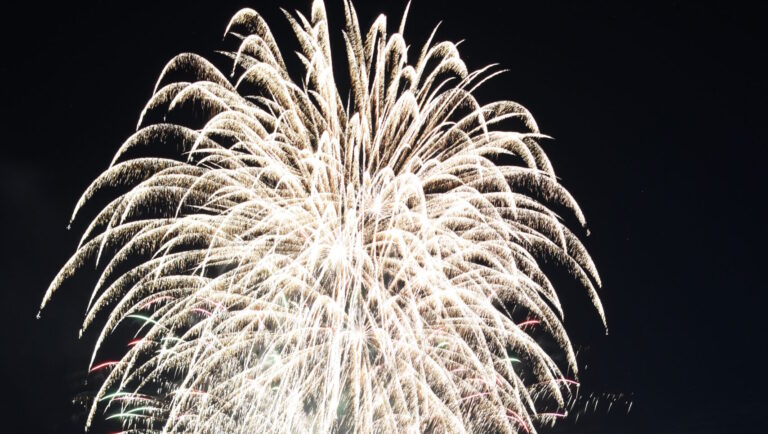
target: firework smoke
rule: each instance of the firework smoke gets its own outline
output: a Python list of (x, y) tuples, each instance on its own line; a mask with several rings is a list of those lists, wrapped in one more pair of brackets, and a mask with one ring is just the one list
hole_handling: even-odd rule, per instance
[[(480, 105), (471, 92), (496, 73), (489, 68), (469, 73), (453, 42), (427, 43), (410, 64), (403, 35), (404, 19), (396, 33), (387, 35), (387, 18), (381, 15), (363, 36), (353, 6), (346, 2), (345, 44), (351, 93), (342, 96), (335, 82), (324, 3), (315, 0), (309, 17), (286, 14), (300, 45), (299, 57), (305, 68), (299, 83), (290, 77), (277, 44), (264, 20), (250, 8), (239, 11), (231, 20), (225, 33), (239, 40), (239, 49), (224, 54), (234, 63), (227, 75), (198, 55), (183, 54), (168, 62), (140, 119), (137, 132), (122, 145), (111, 164), (82, 195), (74, 214), (99, 191), (122, 191), (92, 219), (77, 250), (55, 278), (45, 296), (43, 307), (63, 281), (86, 265), (101, 264), (82, 330), (101, 316), (105, 322), (94, 350), (92, 369), (107, 373), (91, 407), (88, 426), (101, 410), (131, 432), (247, 433), (262, 432), (535, 432), (537, 425), (565, 416), (578, 387), (576, 358), (563, 324), (557, 293), (538, 263), (545, 259), (567, 270), (586, 287), (601, 317), (597, 271), (585, 248), (552, 209), (570, 210), (583, 225), (585, 219), (571, 195), (560, 185), (537, 140), (543, 137), (528, 110), (509, 100)], [(122, 322), (140, 322), (138, 337), (118, 361), (99, 360), (99, 348)], [(202, 126), (184, 124), (182, 112), (204, 117)], [(515, 120), (524, 132), (502, 128)], [(495, 164), (503, 157), (520, 164)]]

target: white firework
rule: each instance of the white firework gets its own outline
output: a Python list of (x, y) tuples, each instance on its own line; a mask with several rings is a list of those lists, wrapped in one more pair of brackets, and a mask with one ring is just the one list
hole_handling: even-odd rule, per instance
[[(180, 54), (166, 65), (139, 122), (138, 131), (123, 144), (108, 169), (97, 178), (78, 202), (74, 214), (97, 192), (123, 186), (123, 192), (103, 208), (86, 229), (78, 249), (49, 287), (43, 307), (60, 284), (86, 263), (102, 263), (82, 330), (103, 313), (106, 318), (90, 363), (108, 372), (90, 409), (89, 426), (100, 409), (130, 432), (250, 433), (259, 432), (535, 432), (537, 426), (565, 415), (577, 389), (575, 355), (563, 325), (559, 298), (539, 264), (544, 258), (567, 270), (586, 287), (601, 318), (604, 314), (595, 290), (600, 280), (589, 254), (551, 208), (570, 209), (583, 225), (585, 219), (571, 195), (560, 185), (537, 141), (542, 137), (530, 113), (516, 102), (500, 101), (481, 106), (471, 92), (495, 73), (488, 68), (469, 73), (453, 42), (426, 43), (415, 62), (409, 63), (402, 22), (397, 32), (388, 36), (386, 16), (379, 16), (363, 37), (352, 5), (346, 2), (345, 44), (351, 95), (342, 96), (335, 82), (324, 3), (315, 0), (309, 17), (286, 14), (301, 47), (298, 55), (305, 68), (301, 82), (292, 81), (268, 24), (252, 9), (242, 9), (231, 20), (225, 33), (239, 39), (239, 49), (225, 53), (234, 63), (229, 77), (195, 54)], [(95, 363), (101, 345), (118, 325), (132, 318), (141, 322), (138, 338), (118, 361)], [(205, 119), (201, 128), (170, 121), (190, 112)], [(513, 118), (525, 131), (503, 130)], [(165, 147), (177, 150), (170, 158), (153, 150)], [(520, 164), (497, 164), (501, 157)], [(546, 352), (541, 339), (555, 344)], [(191, 81), (170, 80), (185, 74)]]

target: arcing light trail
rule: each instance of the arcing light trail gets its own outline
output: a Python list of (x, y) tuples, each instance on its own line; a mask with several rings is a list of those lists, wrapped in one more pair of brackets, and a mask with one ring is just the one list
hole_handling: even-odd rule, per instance
[[(243, 9), (231, 19), (225, 34), (239, 40), (239, 49), (225, 54), (234, 63), (229, 77), (200, 56), (185, 53), (168, 62), (140, 119), (137, 132), (122, 145), (109, 168), (94, 181), (77, 204), (74, 215), (98, 192), (121, 190), (88, 225), (78, 250), (55, 278), (42, 301), (44, 307), (58, 287), (78, 269), (97, 261), (101, 275), (92, 293), (83, 331), (102, 313), (106, 322), (98, 338), (92, 364), (106, 338), (127, 318), (139, 319), (142, 328), (120, 360), (93, 366), (106, 376), (92, 404), (88, 426), (101, 410), (132, 432), (250, 433), (257, 432), (535, 432), (537, 425), (565, 416), (578, 384), (565, 377), (577, 375), (576, 357), (563, 324), (559, 297), (538, 262), (543, 257), (567, 270), (586, 288), (600, 316), (604, 315), (595, 288), (600, 282), (595, 266), (579, 239), (566, 227), (552, 209), (570, 210), (583, 225), (585, 220), (573, 197), (561, 186), (537, 140), (543, 137), (530, 113), (517, 103), (502, 100), (481, 106), (471, 92), (497, 73), (491, 67), (469, 73), (454, 43), (428, 41), (412, 63), (403, 36), (404, 20), (390, 36), (383, 14), (362, 34), (352, 5), (345, 2), (346, 24), (343, 32), (349, 71), (333, 71), (325, 4), (315, 0), (309, 16), (286, 14), (300, 45), (299, 57), (305, 68), (300, 82), (292, 81), (268, 24), (253, 10)], [(171, 121), (191, 112), (206, 117), (202, 127)], [(348, 74), (352, 93), (342, 96), (334, 80), (342, 73)], [(560, 363), (538, 343), (548, 336), (563, 357)], [(155, 155), (151, 149), (178, 149), (173, 157)], [(506, 155), (519, 164), (495, 164)], [(503, 127), (516, 120), (523, 132)]]

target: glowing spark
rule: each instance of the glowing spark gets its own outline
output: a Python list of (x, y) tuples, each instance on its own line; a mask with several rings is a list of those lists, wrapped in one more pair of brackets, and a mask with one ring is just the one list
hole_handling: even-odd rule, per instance
[(120, 363), (120, 361), (109, 361), (97, 365), (92, 367), (89, 371), (90, 372), (94, 372), (105, 368), (114, 366)]
[[(348, 97), (337, 88), (324, 3), (316, 0), (309, 15), (288, 16), (300, 45), (299, 58), (305, 67), (300, 82), (293, 82), (267, 24), (253, 9), (243, 9), (232, 18), (225, 32), (238, 48), (224, 54), (233, 61), (230, 77), (198, 55), (182, 54), (167, 63), (139, 120), (138, 131), (121, 146), (108, 169), (93, 182), (76, 206), (73, 218), (96, 193), (120, 186), (120, 193), (98, 213), (85, 231), (80, 246), (48, 288), (42, 306), (65, 280), (91, 260), (99, 264), (100, 276), (94, 288), (82, 330), (89, 329), (100, 313), (107, 317), (92, 356), (125, 318), (138, 318), (143, 338), (130, 342), (123, 359), (94, 366), (91, 371), (112, 367), (95, 398), (87, 423), (91, 424), (98, 408), (122, 407), (106, 419), (118, 419), (130, 432), (535, 432), (536, 426), (564, 416), (576, 392), (567, 387), (578, 370), (575, 355), (564, 327), (559, 297), (538, 262), (543, 259), (561, 265), (585, 287), (601, 317), (598, 273), (586, 249), (555, 212), (571, 212), (583, 226), (585, 220), (575, 200), (560, 184), (538, 141), (544, 138), (528, 110), (509, 100), (480, 105), (472, 91), (497, 73), (490, 67), (469, 73), (454, 43), (429, 41), (413, 58), (403, 37), (404, 18), (395, 34), (387, 34), (387, 17), (379, 16), (367, 33), (361, 32), (354, 8), (346, 1), (344, 33), (350, 88)], [(537, 337), (549, 336), (563, 354), (561, 365), (526, 331), (536, 324)], [(522, 317), (533, 318), (516, 324), (511, 317)]]
[(136, 339), (132, 341), (131, 341), (126, 345), (128, 346), (134, 346), (144, 342), (144, 339)]
[(528, 320), (517, 324), (517, 326), (522, 328), (523, 327), (536, 325), (540, 324), (541, 321), (537, 320)]

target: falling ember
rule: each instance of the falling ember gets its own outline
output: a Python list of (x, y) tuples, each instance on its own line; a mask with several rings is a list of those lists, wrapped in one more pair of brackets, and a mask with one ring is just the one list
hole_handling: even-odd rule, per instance
[[(95, 365), (91, 371), (105, 369), (106, 377), (93, 402), (87, 426), (102, 412), (128, 432), (535, 432), (537, 426), (565, 416), (578, 389), (576, 356), (563, 325), (560, 299), (538, 261), (551, 260), (572, 274), (587, 290), (602, 320), (598, 273), (586, 249), (555, 212), (569, 210), (584, 226), (584, 217), (573, 197), (561, 186), (537, 140), (544, 138), (530, 113), (517, 103), (503, 100), (481, 105), (471, 92), (499, 72), (490, 67), (468, 72), (455, 43), (430, 41), (411, 58), (403, 34), (406, 18), (390, 36), (386, 16), (379, 16), (367, 32), (361, 32), (353, 6), (345, 1), (344, 40), (349, 71), (333, 71), (325, 5), (315, 0), (309, 16), (287, 16), (301, 47), (302, 82), (293, 82), (267, 23), (252, 9), (243, 9), (232, 18), (224, 34), (240, 45), (226, 55), (232, 63), (228, 76), (207, 60), (194, 54), (180, 54), (166, 65), (141, 116), (137, 132), (120, 147), (109, 168), (96, 179), (77, 203), (73, 217), (98, 192), (125, 187), (90, 223), (77, 250), (50, 285), (42, 304), (76, 271), (95, 260), (101, 273), (91, 296), (83, 331), (101, 314), (106, 318), (92, 356), (125, 318), (138, 319), (142, 338), (132, 341), (121, 360)], [(530, 333), (557, 343), (557, 360)], [(350, 95), (338, 90), (335, 79), (349, 73)], [(158, 157), (154, 149), (177, 149), (174, 157)], [(190, 110), (205, 120), (184, 123)]]

